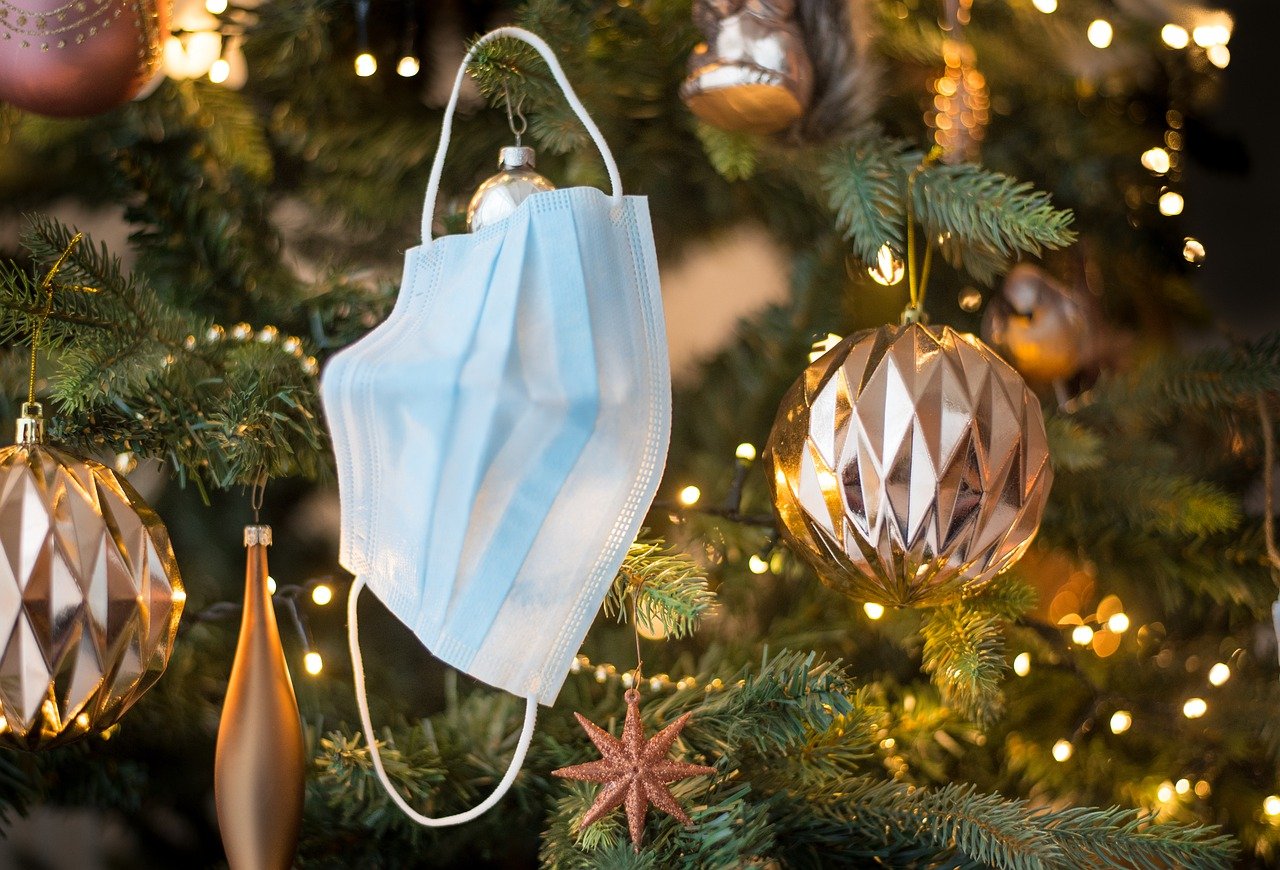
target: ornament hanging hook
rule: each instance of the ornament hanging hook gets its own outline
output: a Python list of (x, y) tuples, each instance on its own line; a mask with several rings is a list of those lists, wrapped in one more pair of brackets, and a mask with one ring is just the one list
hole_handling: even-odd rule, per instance
[(522, 147), (522, 135), (527, 131), (528, 123), (522, 110), (525, 97), (523, 92), (513, 106), (508, 82), (503, 81), (503, 94), (506, 113), (509, 127), (514, 136), (516, 147)]
[[(30, 352), (27, 405), (37, 412), (29, 415), (25, 406), (23, 412), (24, 416), (38, 416), (35, 392), (37, 369), (37, 356), (46, 323), (53, 311), (53, 300), (56, 287), (55, 280), (67, 260), (83, 240), (83, 232), (77, 232), (69, 241), (60, 255), (52, 265), (39, 285), (39, 290), (43, 298), (43, 307), (36, 313), (35, 325), (32, 335)], [(82, 292), (96, 293), (96, 288), (77, 285), (69, 288)]]
[(923, 262), (917, 275), (917, 256), (916, 227), (914, 196), (917, 177), (925, 170), (939, 161), (943, 155), (941, 147), (935, 145), (923, 158), (920, 163), (908, 176), (906, 186), (906, 199), (907, 241), (906, 264), (908, 277), (909, 303), (902, 315), (901, 322), (905, 324), (928, 321), (924, 309), (924, 303), (931, 266), (933, 250), (933, 244), (926, 238)]
[(251, 506), (254, 516), (254, 525), (260, 525), (260, 512), (263, 505), (265, 493), (265, 489), (268, 480), (267, 469), (263, 467), (256, 478), (251, 490)]

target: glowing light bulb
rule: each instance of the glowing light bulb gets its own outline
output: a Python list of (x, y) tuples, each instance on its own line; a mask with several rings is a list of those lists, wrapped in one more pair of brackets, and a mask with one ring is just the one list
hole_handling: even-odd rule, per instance
[(78, 727), (83, 728), (88, 728), (91, 720), (88, 714), (82, 712), (76, 716), (75, 722)]
[(1084, 625), (1079, 625), (1074, 628), (1071, 635), (1072, 641), (1078, 645), (1082, 646), (1086, 646), (1092, 642), (1094, 635), (1094, 631), (1090, 626)]
[(881, 604), (869, 601), (864, 603), (863, 608), (867, 616), (872, 620), (879, 620), (885, 614), (885, 607)]
[(314, 651), (308, 651), (304, 657), (304, 665), (306, 672), (314, 676), (319, 674), (323, 669), (323, 661), (319, 653)]
[(698, 486), (690, 485), (683, 488), (680, 492), (678, 496), (680, 503), (686, 506), (693, 506), (700, 500), (701, 492)]
[(1194, 789), (1196, 796), (1202, 798), (1207, 798), (1211, 792), (1211, 786), (1208, 781), (1203, 779), (1196, 782)]
[(1224, 46), (1229, 42), (1231, 35), (1230, 29), (1222, 24), (1207, 24), (1194, 27), (1192, 34), (1192, 38), (1196, 45), (1205, 48), (1216, 46)]
[(228, 0), (205, 0), (205, 7), (208, 12), (214, 15), (219, 15), (226, 11), (228, 7)]
[(1193, 237), (1186, 237), (1184, 240), (1184, 245), (1182, 253), (1185, 261), (1193, 265), (1199, 266), (1203, 263), (1206, 257), (1206, 250), (1202, 242)]
[(1229, 65), (1231, 58), (1231, 53), (1228, 47), (1222, 44), (1209, 46), (1206, 51), (1206, 56), (1211, 63), (1216, 67), (1220, 69), (1224, 69)]
[(1189, 780), (1185, 778), (1180, 778), (1175, 785), (1175, 790), (1177, 794), (1182, 795), (1188, 794), (1191, 790), (1192, 786)]
[(1103, 49), (1111, 45), (1114, 33), (1113, 28), (1109, 21), (1102, 19), (1096, 19), (1090, 23), (1087, 32), (1087, 37), (1089, 42), (1096, 48)]
[(1231, 677), (1231, 669), (1226, 663), (1220, 662), (1212, 666), (1208, 674), (1208, 680), (1212, 686), (1221, 686)]
[(1263, 802), (1263, 809), (1266, 814), (1271, 817), (1280, 816), (1280, 796), (1274, 795), (1268, 795)]
[(768, 572), (769, 568), (769, 562), (757, 554), (753, 554), (748, 561), (748, 566), (751, 573), (758, 575), (762, 575)]
[(1130, 626), (1130, 618), (1123, 612), (1119, 612), (1112, 615), (1107, 621), (1107, 628), (1112, 632), (1119, 634), (1124, 633)]
[(1132, 725), (1132, 715), (1129, 711), (1123, 710), (1116, 710), (1110, 719), (1110, 728), (1113, 734), (1120, 734), (1126, 732)]
[(757, 457), (757, 449), (753, 444), (745, 442), (738, 445), (735, 451), (736, 458), (745, 462), (753, 462)]
[(329, 604), (333, 599), (333, 591), (331, 587), (325, 584), (321, 584), (314, 587), (311, 594), (312, 599), (315, 604), (322, 606)]
[(1028, 652), (1022, 652), (1015, 657), (1013, 663), (1013, 670), (1016, 675), (1020, 677), (1024, 677), (1028, 675), (1031, 669), (1031, 658)]
[(883, 286), (892, 286), (901, 282), (905, 274), (905, 263), (893, 250), (889, 245), (885, 244), (878, 250), (876, 264), (868, 267), (867, 271), (871, 278)]
[(1171, 166), (1171, 159), (1168, 151), (1160, 147), (1153, 147), (1144, 152), (1141, 157), (1141, 162), (1143, 166), (1155, 174), (1162, 175), (1168, 172)]
[(958, 293), (957, 303), (962, 310), (970, 313), (975, 312), (981, 307), (983, 300), (982, 293), (975, 287), (971, 286), (967, 286)]
[(405, 55), (399, 59), (396, 69), (398, 75), (402, 77), (409, 78), (417, 75), (420, 70), (420, 62), (418, 58), (412, 55)]
[(272, 576), (268, 576), (267, 581), (267, 588), (270, 595), (274, 595), (278, 589), (277, 584), (275, 580)]
[(1172, 784), (1167, 781), (1158, 786), (1157, 797), (1161, 803), (1167, 803), (1174, 799), (1174, 790)]
[(1058, 7), (1058, 0), (1032, 0), (1033, 6), (1039, 11), (1046, 14), (1050, 14), (1056, 11)]
[(1190, 35), (1184, 27), (1171, 23), (1165, 25), (1161, 31), (1161, 40), (1169, 47), (1175, 49), (1181, 49), (1186, 48), (1190, 40)]
[(354, 67), (357, 76), (364, 77), (368, 77), (374, 75), (377, 70), (377, 62), (373, 55), (367, 52), (362, 52), (355, 58)]
[(1183, 710), (1183, 715), (1189, 719), (1196, 719), (1204, 716), (1207, 712), (1207, 702), (1202, 698), (1194, 697), (1189, 699), (1184, 703)]
[(230, 62), (224, 58), (217, 58), (210, 67), (208, 75), (210, 81), (216, 84), (220, 84), (226, 82), (230, 74)]
[(1055, 760), (1059, 762), (1065, 762), (1070, 759), (1073, 753), (1073, 746), (1068, 740), (1060, 739), (1054, 745), (1052, 749), (1052, 754)]
[(1158, 202), (1158, 207), (1161, 214), (1165, 216), (1175, 216), (1181, 214), (1185, 204), (1183, 196), (1175, 191), (1167, 190), (1160, 195)]

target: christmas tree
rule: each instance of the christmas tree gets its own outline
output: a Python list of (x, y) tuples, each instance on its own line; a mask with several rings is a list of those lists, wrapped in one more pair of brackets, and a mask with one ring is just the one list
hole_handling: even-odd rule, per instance
[[(714, 867), (763, 866), (1188, 867), (1265, 866), (1280, 843), (1275, 648), (1268, 615), (1280, 562), (1271, 527), (1274, 391), (1280, 384), (1280, 339), (1217, 337), (1192, 281), (1205, 249), (1179, 222), (1187, 150), (1229, 57), (1230, 18), (1208, 9), (1050, 0), (798, 2), (794, 24), (812, 64), (812, 92), (804, 115), (777, 132), (733, 132), (694, 115), (681, 95), (692, 55), (709, 51), (687, 0), (532, 0), (526, 4), (209, 3), (201, 31), (179, 2), (162, 78), (152, 93), (87, 120), (58, 120), (0, 104), (0, 186), (20, 239), (0, 269), (0, 330), (7, 417), (20, 416), (32, 366), (52, 442), (130, 472), (168, 528), (188, 599), (165, 675), (116, 723), (62, 748), (0, 754), (0, 806), (7, 824), (50, 807), (84, 809), (109, 830), (100, 866), (219, 866), (226, 860), (213, 807), (214, 748), (240, 621), (241, 533), (263, 481), (260, 518), (273, 525), (274, 602), (305, 731), (306, 795), (298, 867)], [(317, 386), (325, 362), (386, 318), (395, 301), (404, 250), (414, 245), (448, 80), (473, 34), (513, 21), (546, 39), (618, 159), (626, 191), (647, 196), (663, 271), (748, 225), (786, 257), (789, 292), (751, 314), (675, 382), (672, 441), (662, 484), (553, 709), (544, 710), (523, 768), (498, 809), (460, 827), (426, 830), (405, 817), (379, 784), (366, 737), (379, 740), (386, 773), (408, 805), (437, 816), (473, 808), (505, 774), (520, 728), (522, 702), (441, 666), (385, 609), (366, 601), (362, 630), (375, 735), (361, 733), (340, 602), (352, 578), (339, 568), (333, 459)], [(1038, 391), (1054, 479), (1037, 537), (1024, 558), (986, 583), (919, 597), (830, 589), (806, 559), (768, 472), (784, 463), (768, 436), (789, 387), (841, 337), (900, 320), (906, 317), (990, 337)], [(535, 51), (504, 38), (478, 47), (441, 185), (440, 229), (462, 233), (466, 204), (523, 117), (543, 174), (559, 187), (608, 185), (598, 154)], [(582, 825), (602, 786), (550, 775), (599, 757), (573, 712), (618, 737), (634, 688), (646, 739), (692, 713), (671, 744), (672, 759), (713, 770), (666, 785), (691, 822), (649, 811), (636, 849), (622, 808)], [(1014, 332), (1030, 318), (1018, 286), (1069, 313), (1059, 334)], [(1040, 263), (1021, 286), (1005, 276), (1023, 259)], [(200, 69), (200, 42), (216, 32), (222, 41)], [(27, 849), (33, 867), (57, 852)]]

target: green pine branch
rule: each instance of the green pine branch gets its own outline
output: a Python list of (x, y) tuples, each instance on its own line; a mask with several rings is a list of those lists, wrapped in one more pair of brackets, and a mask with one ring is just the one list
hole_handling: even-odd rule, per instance
[(923, 646), (923, 669), (940, 689), (944, 702), (968, 718), (982, 725), (991, 724), (1005, 709), (1001, 681), (1007, 669), (1004, 654), (1004, 641), (1000, 617), (971, 607), (967, 604), (940, 606), (929, 611), (922, 626)]
[(699, 620), (713, 611), (716, 605), (716, 596), (709, 589), (704, 571), (685, 554), (667, 549), (665, 543), (660, 539), (655, 541), (638, 540), (632, 544), (604, 601), (603, 610), (606, 616), (615, 618), (621, 623), (634, 619), (644, 626), (662, 627), (668, 636), (678, 639), (692, 635)]

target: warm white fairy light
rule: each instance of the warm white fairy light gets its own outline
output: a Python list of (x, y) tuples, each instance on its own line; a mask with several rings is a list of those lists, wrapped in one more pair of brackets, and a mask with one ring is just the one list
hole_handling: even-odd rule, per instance
[(1275, 817), (1280, 816), (1280, 796), (1272, 794), (1266, 797), (1263, 802), (1263, 809), (1265, 814), (1270, 817)]
[(1180, 778), (1175, 784), (1175, 790), (1178, 795), (1187, 795), (1191, 790), (1192, 786), (1188, 778)]
[(323, 669), (323, 660), (319, 653), (314, 651), (308, 651), (304, 657), (304, 666), (307, 673), (314, 676), (319, 674)]
[(1211, 667), (1208, 674), (1208, 680), (1210, 684), (1216, 687), (1224, 684), (1231, 677), (1231, 669), (1226, 663), (1218, 662)]
[(1070, 741), (1063, 739), (1059, 739), (1054, 745), (1052, 749), (1052, 754), (1055, 760), (1059, 762), (1065, 762), (1070, 759), (1073, 753), (1073, 747)]
[(215, 84), (221, 84), (227, 81), (230, 75), (230, 64), (228, 60), (221, 57), (214, 61), (209, 70), (208, 77), (211, 82)]
[(1157, 798), (1162, 803), (1167, 803), (1173, 800), (1175, 794), (1172, 782), (1165, 781), (1157, 788)]
[(205, 7), (208, 12), (212, 14), (217, 15), (224, 13), (228, 7), (228, 0), (205, 0)]
[(412, 55), (405, 55), (400, 58), (397, 64), (396, 71), (399, 76), (406, 78), (410, 78), (416, 76), (420, 70), (420, 62), (418, 58)]
[(1169, 152), (1161, 147), (1153, 147), (1144, 152), (1141, 157), (1141, 162), (1143, 166), (1155, 174), (1162, 175), (1168, 172), (1171, 167), (1171, 160)]
[(1158, 202), (1158, 207), (1161, 214), (1165, 216), (1175, 216), (1181, 214), (1185, 204), (1183, 196), (1178, 192), (1171, 190), (1166, 190), (1160, 196)]
[(319, 584), (313, 588), (311, 595), (313, 602), (318, 605), (324, 606), (330, 603), (333, 599), (333, 591), (331, 587), (326, 584)]
[(678, 497), (681, 504), (685, 506), (693, 506), (701, 499), (701, 492), (700, 488), (694, 485), (689, 485), (680, 490)]
[(1196, 782), (1194, 788), (1194, 792), (1197, 797), (1206, 798), (1211, 794), (1211, 786), (1208, 781), (1203, 779)]
[(1224, 24), (1220, 23), (1211, 23), (1196, 26), (1192, 32), (1192, 38), (1196, 45), (1206, 49), (1215, 46), (1225, 46), (1231, 38), (1231, 29)]
[(1078, 645), (1083, 646), (1087, 646), (1092, 642), (1095, 632), (1090, 626), (1084, 625), (1079, 625), (1074, 628), (1071, 635), (1072, 641)]
[(1109, 617), (1106, 624), (1108, 630), (1117, 634), (1121, 634), (1128, 630), (1130, 626), (1130, 620), (1126, 613), (1122, 612), (1117, 612)]
[(1190, 41), (1190, 36), (1187, 30), (1183, 27), (1176, 24), (1171, 23), (1164, 25), (1161, 31), (1161, 40), (1169, 47), (1175, 49), (1182, 49), (1187, 47)]
[(1051, 14), (1057, 10), (1058, 6), (1057, 0), (1032, 0), (1033, 6), (1039, 11), (1046, 14)]
[(757, 554), (753, 554), (748, 561), (748, 567), (752, 574), (762, 575), (768, 572), (769, 568), (769, 562)]
[(874, 602), (869, 601), (864, 603), (863, 608), (867, 616), (872, 620), (878, 620), (883, 617), (885, 610), (884, 605)]
[(1031, 658), (1029, 652), (1023, 652), (1015, 656), (1013, 663), (1013, 670), (1016, 675), (1020, 677), (1024, 677), (1028, 675), (1031, 669)]
[(1183, 706), (1183, 715), (1189, 719), (1195, 719), (1203, 717), (1207, 712), (1207, 702), (1202, 698), (1194, 697), (1187, 700)]
[(278, 589), (277, 584), (275, 580), (272, 576), (267, 576), (267, 588), (270, 595), (274, 595)]
[(753, 462), (757, 457), (757, 450), (755, 446), (747, 441), (738, 445), (735, 451), (735, 457), (744, 462)]
[(354, 68), (357, 76), (364, 77), (368, 77), (374, 75), (377, 70), (377, 62), (375, 57), (368, 52), (362, 52), (356, 56), (354, 63)]
[(1090, 23), (1087, 32), (1088, 41), (1096, 48), (1103, 49), (1111, 45), (1114, 33), (1111, 23), (1104, 19), (1096, 19)]
[(1110, 718), (1109, 726), (1113, 734), (1121, 734), (1127, 731), (1132, 725), (1132, 714), (1126, 710), (1116, 710)]
[(905, 263), (888, 244), (881, 246), (877, 253), (876, 263), (868, 268), (868, 273), (872, 279), (883, 286), (892, 286), (900, 283), (905, 275)]
[(1184, 240), (1184, 246), (1182, 252), (1184, 260), (1194, 265), (1200, 265), (1204, 260), (1206, 256), (1206, 251), (1205, 247), (1201, 241), (1193, 237), (1188, 236)]
[(1224, 69), (1229, 65), (1231, 58), (1231, 53), (1229, 49), (1226, 45), (1214, 45), (1206, 48), (1206, 56), (1211, 63), (1216, 67), (1220, 69)]

